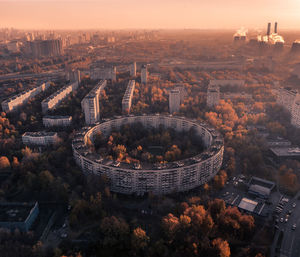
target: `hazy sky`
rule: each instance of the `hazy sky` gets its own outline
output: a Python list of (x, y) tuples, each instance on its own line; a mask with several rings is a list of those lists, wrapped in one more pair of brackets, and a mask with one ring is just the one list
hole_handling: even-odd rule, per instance
[(89, 28), (106, 29), (151, 28), (197, 28), (201, 29), (212, 28), (222, 29), (227, 28), (238, 28), (242, 26), (249, 28), (265, 28), (267, 21), (279, 21), (279, 28), (288, 29), (300, 29), (300, 0), (0, 0), (0, 27), (32, 28), (41, 29), (85, 29)]

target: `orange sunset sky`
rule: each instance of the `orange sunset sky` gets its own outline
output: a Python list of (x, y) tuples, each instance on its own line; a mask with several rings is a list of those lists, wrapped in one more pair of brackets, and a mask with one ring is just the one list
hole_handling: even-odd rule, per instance
[(174, 29), (234, 29), (244, 26), (248, 28), (264, 28), (267, 21), (278, 21), (281, 29), (300, 29), (300, 0), (147, 0), (38, 0), (0, 0), (0, 27), (10, 27), (34, 29), (133, 29), (138, 28), (155, 29), (159, 28)]

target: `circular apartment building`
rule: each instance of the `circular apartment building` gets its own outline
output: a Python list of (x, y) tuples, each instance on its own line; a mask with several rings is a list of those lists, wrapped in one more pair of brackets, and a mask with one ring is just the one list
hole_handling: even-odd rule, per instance
[[(127, 116), (120, 116), (113, 119), (108, 119), (101, 123), (97, 124), (93, 127), (85, 127), (77, 132), (72, 144), (74, 158), (78, 166), (80, 166), (83, 172), (87, 174), (106, 175), (110, 180), (112, 191), (125, 194), (135, 194), (142, 195), (148, 192), (159, 195), (190, 190), (207, 182), (216, 175), (222, 164), (224, 148), (222, 136), (213, 128), (202, 121), (192, 120), (182, 117), (158, 115), (150, 115), (136, 116), (131, 115)], [(172, 128), (179, 132), (186, 131), (194, 129), (201, 138), (206, 149), (200, 153), (196, 153), (193, 157), (174, 162), (170, 162), (165, 164), (159, 164), (143, 163), (138, 167), (123, 162), (119, 163), (103, 158), (98, 154), (91, 152), (87, 146), (87, 142), (93, 142), (94, 136), (100, 132), (105, 136), (109, 136), (112, 130), (118, 130), (122, 125), (140, 123), (146, 128), (157, 128), (161, 125), (167, 128)]]

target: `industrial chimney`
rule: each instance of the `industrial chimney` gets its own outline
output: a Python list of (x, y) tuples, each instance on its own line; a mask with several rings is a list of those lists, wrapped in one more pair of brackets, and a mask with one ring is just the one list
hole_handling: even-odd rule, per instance
[(267, 34), (267, 36), (270, 36), (271, 28), (271, 23), (268, 23)]
[(274, 33), (278, 34), (277, 33), (277, 22), (275, 22), (274, 31)]

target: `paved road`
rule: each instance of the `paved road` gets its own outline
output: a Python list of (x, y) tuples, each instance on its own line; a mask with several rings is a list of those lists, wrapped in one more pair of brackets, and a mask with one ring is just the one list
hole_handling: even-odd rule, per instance
[(51, 71), (40, 73), (26, 73), (13, 73), (4, 75), (0, 75), (0, 81), (10, 80), (17, 79), (23, 79), (28, 78), (26, 79), (35, 78), (53, 77), (55, 77), (53, 78), (60, 76), (64, 76), (65, 74), (63, 70), (53, 70), (55, 71)]
[[(289, 217), (287, 222), (284, 221), (282, 222), (279, 221), (278, 225), (279, 229), (278, 228), (277, 233), (274, 237), (274, 241), (271, 250), (271, 257), (276, 256), (275, 252), (275, 248), (277, 244), (278, 234), (283, 230), (283, 236), (281, 244), (280, 252), (279, 256), (284, 257), (300, 257), (300, 201), (296, 199), (300, 196), (300, 193), (299, 193), (285, 205), (283, 210), (281, 214), (279, 215), (279, 219), (285, 219), (287, 214), (289, 210), (292, 210), (292, 214)], [(292, 230), (293, 223), (297, 226), (295, 230)], [(292, 207), (293, 202), (297, 204), (295, 208)]]

